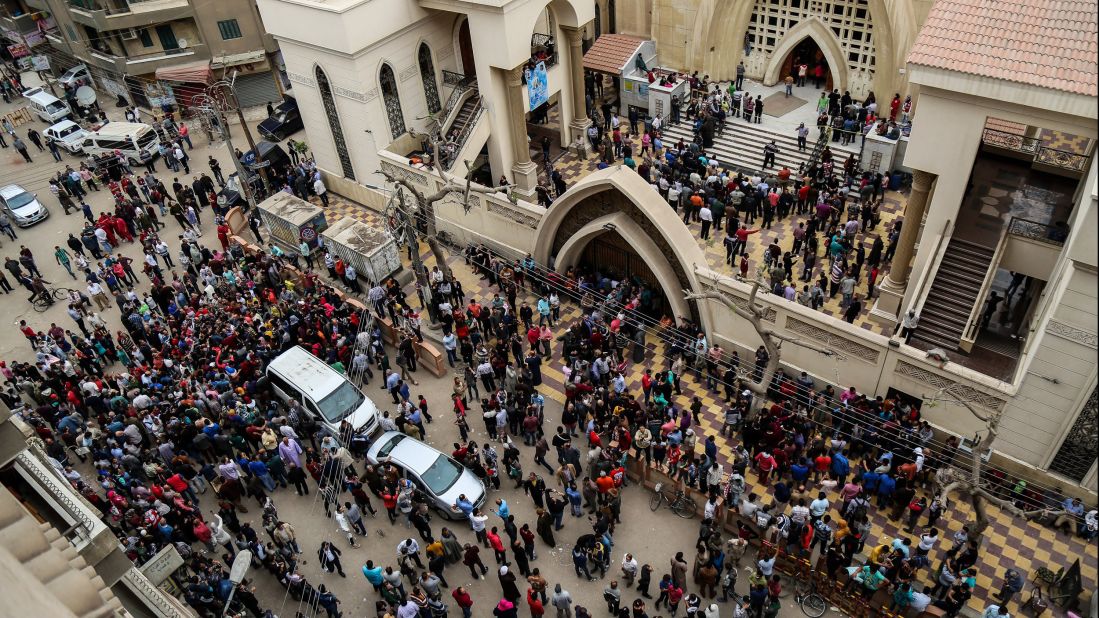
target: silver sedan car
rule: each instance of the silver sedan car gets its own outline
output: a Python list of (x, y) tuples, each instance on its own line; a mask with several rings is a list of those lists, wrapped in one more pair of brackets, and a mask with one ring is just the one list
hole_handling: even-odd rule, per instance
[(393, 464), (400, 470), (403, 477), (409, 480), (428, 500), (430, 505), (439, 513), (449, 519), (458, 520), (466, 518), (464, 513), (454, 506), (459, 496), (464, 495), (477, 508), (483, 506), (486, 493), (484, 485), (473, 473), (451, 457), (416, 439), (396, 431), (384, 432), (367, 450), (367, 460), (374, 465)]
[(5, 212), (15, 224), (21, 227), (27, 227), (48, 217), (49, 211), (38, 199), (36, 195), (29, 192), (19, 185), (13, 184), (0, 188), (0, 202)]

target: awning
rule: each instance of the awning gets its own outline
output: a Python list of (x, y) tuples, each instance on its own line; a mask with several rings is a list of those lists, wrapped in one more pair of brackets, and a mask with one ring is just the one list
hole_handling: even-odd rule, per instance
[(213, 82), (213, 75), (208, 61), (201, 61), (191, 63), (178, 65), (174, 66), (157, 68), (155, 72), (155, 77), (159, 80), (179, 82), (208, 84)]
[(211, 68), (217, 69), (242, 65), (259, 63), (265, 61), (266, 55), (264, 49), (260, 49), (247, 52), (214, 57), (211, 62)]
[(614, 34), (604, 34), (597, 38), (595, 42), (583, 56), (583, 65), (585, 69), (616, 75), (620, 75), (625, 67), (634, 59), (645, 39), (626, 35)]

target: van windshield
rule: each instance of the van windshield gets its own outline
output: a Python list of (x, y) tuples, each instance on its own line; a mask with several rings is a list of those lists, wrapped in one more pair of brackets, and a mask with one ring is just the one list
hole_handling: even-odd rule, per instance
[(46, 110), (51, 113), (55, 113), (61, 111), (65, 109), (64, 103), (57, 101), (47, 106)]
[(157, 134), (153, 131), (147, 131), (147, 132), (139, 136), (137, 140), (138, 147), (143, 150), (157, 139)]
[(420, 476), (425, 485), (437, 496), (442, 495), (454, 485), (460, 477), (462, 469), (458, 464), (441, 454), (436, 461), (423, 473)]
[(338, 423), (348, 416), (362, 404), (365, 399), (364, 395), (351, 383), (345, 380), (339, 387), (319, 402), (318, 407), (326, 420), (333, 423)]

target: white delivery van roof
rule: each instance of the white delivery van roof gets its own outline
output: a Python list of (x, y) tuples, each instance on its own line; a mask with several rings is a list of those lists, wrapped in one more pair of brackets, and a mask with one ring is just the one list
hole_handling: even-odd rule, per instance
[(344, 382), (345, 378), (337, 371), (300, 346), (295, 346), (275, 358), (268, 366), (268, 370), (273, 370), (281, 376), (300, 388), (315, 401), (319, 402), (332, 392)]
[(110, 122), (102, 127), (94, 133), (105, 137), (123, 137), (137, 134), (144, 129), (153, 130), (150, 125), (142, 123), (116, 122)]
[(318, 214), (322, 213), (323, 209), (286, 192), (279, 191), (259, 204), (258, 208), (295, 226), (300, 227), (312, 221)]
[(40, 89), (38, 91), (26, 96), (26, 98), (39, 104), (45, 107), (61, 100), (51, 94)]

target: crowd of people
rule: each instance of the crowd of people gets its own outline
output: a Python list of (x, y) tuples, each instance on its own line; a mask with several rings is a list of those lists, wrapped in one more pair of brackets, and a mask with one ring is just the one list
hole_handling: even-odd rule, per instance
[[(423, 618), (449, 615), (516, 617), (523, 606), (533, 615), (590, 617), (594, 610), (576, 604), (565, 581), (550, 583), (536, 565), (538, 555), (569, 545), (573, 569), (582, 582), (608, 578), (601, 595), (616, 618), (675, 617), (682, 606), (690, 616), (774, 617), (780, 612), (783, 582), (775, 567), (779, 554), (823, 558), (825, 572), (868, 597), (889, 589), (894, 610), (914, 615), (933, 603), (954, 617), (971, 597), (982, 546), (964, 527), (945, 543), (940, 521), (953, 508), (927, 492), (936, 469), (953, 464), (958, 442), (938, 443), (916, 404), (894, 397), (874, 397), (780, 372), (762, 386), (765, 350), (743, 364), (689, 320), (654, 320), (661, 311), (647, 286), (587, 267), (553, 275), (529, 258), (514, 261), (480, 245), (466, 250), (466, 263), (494, 289), (487, 297), (437, 268), (429, 274), (429, 288), (413, 290), (420, 308), (441, 324), (442, 344), (455, 373), (447, 418), (423, 397), (413, 398), (422, 317), (396, 281), (370, 282), (362, 288), (368, 311), (360, 311), (311, 268), (292, 269), (293, 254), (277, 248), (248, 253), (219, 222), (216, 245), (201, 239), (201, 221), (205, 175), (168, 193), (151, 174), (112, 178), (115, 209), (91, 222), (92, 243), (70, 235), (70, 258), (89, 288), (70, 297), (69, 313), (80, 333), (54, 324), (43, 330), (20, 324), (36, 360), (2, 364), (5, 403), (36, 432), (59, 471), (98, 510), (137, 564), (171, 544), (186, 558), (179, 577), (185, 601), (201, 615), (272, 615), (276, 609), (247, 580), (236, 586), (227, 577), (234, 555), (247, 548), (255, 566), (280, 583), (303, 614), (340, 615), (340, 601), (324, 583), (307, 579), (300, 570), (307, 549), (324, 571), (346, 577), (339, 539), (303, 549), (295, 524), (279, 517), (279, 495), (315, 493), (350, 548), (367, 536), (365, 521), (384, 510), (395, 531), (396, 557), (371, 556), (361, 568), (379, 617)], [(450, 454), (482, 479), (490, 497), (481, 507), (462, 496), (452, 506), (465, 520), (434, 526), (426, 497), (390, 464), (368, 465), (361, 460), (372, 438), (344, 426), (337, 435), (303, 408), (275, 397), (263, 370), (272, 358), (298, 345), (365, 387), (373, 380), (392, 397), (393, 410), (381, 413), (380, 427), (424, 439), (433, 420), (456, 424), (460, 437)], [(769, 224), (766, 204), (784, 213), (814, 212), (805, 236), (789, 253), (768, 251), (772, 291), (792, 277), (791, 253), (817, 256), (817, 236), (828, 239), (832, 291), (858, 298), (842, 283), (885, 254), (877, 243), (865, 261), (857, 256), (862, 211), (880, 191), (878, 178), (865, 178), (854, 233), (839, 225), (848, 179), (832, 173), (827, 158), (793, 197), (770, 202), (770, 183), (726, 174), (712, 165), (698, 144), (681, 144), (636, 168), (691, 219), (726, 203), (739, 257), (755, 216)], [(624, 493), (632, 490), (628, 467), (650, 467), (706, 497), (697, 539), (668, 539), (670, 560), (647, 548), (622, 548), (614, 533), (640, 516), (622, 511)], [(491, 608), (476, 608), (467, 586), (450, 586), (454, 566), (478, 580), (487, 576), (490, 549), (501, 599)], [(165, 204), (183, 207), (177, 266), (161, 233)], [(551, 360), (564, 366), (563, 407), (548, 406), (542, 366)], [(314, 170), (300, 163), (275, 175), (308, 199)], [(533, 516), (524, 522), (498, 491), (506, 481), (530, 498)], [(147, 286), (117, 249), (117, 242), (141, 242)], [(1021, 587), (1018, 572), (1007, 572), (994, 611), (1000, 616)], [(878, 513), (905, 524), (905, 534), (889, 539), (873, 524)], [(403, 330), (395, 346), (386, 347), (377, 318), (388, 317)], [(113, 310), (106, 291), (114, 292), (123, 328), (112, 334), (100, 313)], [(80, 202), (83, 187), (68, 173), (57, 185)], [(262, 514), (262, 532), (237, 516), (252, 507)], [(706, 410), (698, 395), (707, 390), (721, 401), (720, 410)], [(653, 355), (646, 341), (666, 337), (668, 356)], [(722, 524), (731, 509), (740, 525), (730, 535)], [(722, 430), (715, 436), (703, 414), (720, 418)], [(578, 317), (562, 319), (562, 305), (578, 306)], [(742, 579), (737, 567), (751, 554)]]

